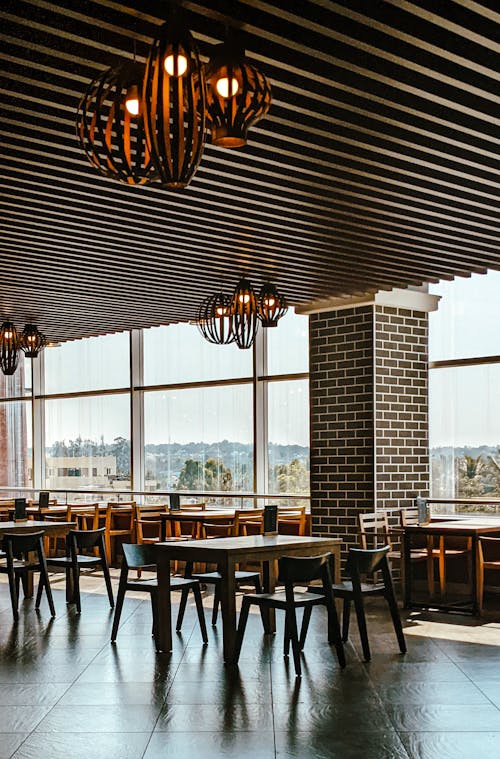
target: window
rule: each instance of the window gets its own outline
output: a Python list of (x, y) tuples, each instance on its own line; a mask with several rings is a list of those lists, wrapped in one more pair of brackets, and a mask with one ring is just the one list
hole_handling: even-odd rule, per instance
[(145, 484), (147, 490), (175, 489), (189, 491), (251, 491), (253, 487), (253, 437), (252, 384), (228, 385), (177, 390), (146, 392), (144, 400), (145, 450)]
[(80, 392), (129, 387), (130, 383), (129, 332), (67, 342), (56, 348), (50, 348), (45, 351), (45, 393), (50, 394)]
[[(46, 464), (46, 489), (82, 488), (93, 489), (130, 488), (131, 471), (130, 434), (130, 395), (125, 393), (118, 395), (95, 396), (61, 399), (49, 399), (45, 401), (45, 412), (46, 440), (45, 446)], [(57, 469), (57, 478), (49, 473)]]
[(267, 340), (268, 364), (267, 371), (268, 375), (299, 373), (307, 373), (309, 369), (309, 343), (308, 338), (309, 320), (307, 316), (298, 315), (290, 311), (279, 321), (277, 328), (267, 328)]
[(0, 402), (0, 485), (15, 487), (30, 487), (32, 483), (32, 423), (31, 404), (25, 400), (21, 401)]
[(0, 398), (6, 398), (25, 397), (31, 395), (32, 380), (31, 359), (25, 358), (23, 353), (19, 361), (19, 366), (13, 375), (5, 375), (0, 371)]
[(144, 385), (165, 384), (174, 384), (246, 377), (252, 377), (253, 370), (251, 350), (240, 350), (233, 344), (221, 346), (208, 343), (203, 337), (195, 325), (185, 324), (178, 324), (169, 326), (149, 329), (144, 331)]
[(292, 380), (280, 382), (268, 382), (268, 461), (269, 493), (308, 494), (310, 469), (309, 458), (309, 405), (308, 384), (307, 380)]
[[(469, 279), (440, 284), (432, 289), (434, 293), (442, 295), (439, 310), (430, 317), (430, 355), (432, 361), (452, 361), (452, 365), (432, 367), (429, 374), (429, 425), (431, 480), (431, 497), (449, 499), (500, 499), (500, 363), (488, 362), (488, 357), (500, 355), (500, 347), (494, 326), (500, 315), (500, 307), (497, 295), (500, 279), (500, 272), (489, 272), (486, 276), (474, 275)], [(499, 506), (483, 504), (435, 505), (434, 511), (500, 511)], [(478, 359), (476, 364), (471, 359)]]

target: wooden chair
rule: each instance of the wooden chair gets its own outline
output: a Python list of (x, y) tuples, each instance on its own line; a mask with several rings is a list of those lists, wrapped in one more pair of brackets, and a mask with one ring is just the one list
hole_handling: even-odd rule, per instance
[(278, 509), (277, 523), (278, 531), (287, 534), (293, 534), (301, 536), (306, 535), (306, 529), (307, 523), (306, 510), (306, 506), (295, 506)]
[[(147, 592), (150, 594), (153, 618), (153, 635), (156, 635), (157, 619), (157, 603), (158, 585), (156, 577), (152, 579), (129, 580), (128, 575), (129, 569), (152, 571), (156, 572), (156, 556), (152, 545), (135, 545), (123, 543), (123, 558), (111, 637), (112, 643), (116, 640), (123, 604), (126, 592), (133, 591)], [(195, 600), (203, 642), (208, 643), (207, 633), (199, 582), (193, 578), (182, 578), (172, 577), (170, 583), (170, 591), (180, 591), (182, 595), (175, 630), (180, 631), (181, 629), (189, 591), (192, 590)]]
[[(284, 656), (288, 658), (291, 641), (296, 676), (301, 677), (301, 668), (300, 653), (305, 644), (312, 607), (318, 605), (326, 605), (328, 612), (328, 641), (335, 644), (338, 660), (341, 667), (346, 665), (338, 618), (332, 593), (332, 579), (330, 569), (330, 553), (316, 557), (282, 557), (279, 561), (279, 582), (285, 586), (285, 590), (269, 594), (244, 595), (237, 632), (234, 662), (238, 662), (251, 604), (259, 606), (265, 633), (270, 633), (268, 615), (269, 609), (281, 609), (285, 611)], [(321, 580), (322, 586), (314, 592), (295, 592), (294, 587), (297, 584), (305, 585), (316, 580)], [(305, 608), (300, 638), (298, 634), (296, 612), (297, 608)]]
[[(342, 639), (345, 643), (348, 638), (351, 601), (354, 602), (364, 657), (367, 662), (371, 657), (368, 638), (363, 598), (367, 596), (381, 595), (387, 600), (398, 642), (401, 653), (406, 653), (406, 646), (393, 585), (388, 559), (391, 546), (387, 546), (370, 550), (353, 548), (349, 549), (346, 571), (351, 579), (341, 584), (333, 584), (333, 596), (343, 599)], [(362, 576), (368, 576), (373, 577), (374, 573), (381, 571), (383, 583), (367, 583), (362, 581)]]
[(115, 540), (117, 537), (126, 538), (130, 541), (133, 541), (135, 537), (135, 516), (136, 504), (134, 500), (127, 502), (108, 502), (105, 517), (105, 541), (108, 563), (112, 564), (115, 557)]
[(253, 509), (236, 509), (234, 515), (232, 536), (243, 536), (255, 534), (263, 534), (264, 530), (264, 508), (257, 508)]
[[(52, 618), (55, 617), (55, 609), (47, 569), (46, 559), (43, 544), (43, 531), (26, 534), (7, 533), (3, 534), (3, 547), (6, 557), (6, 565), (0, 565), (0, 572), (8, 575), (13, 616), (16, 623), (19, 619), (18, 605), (19, 593), (19, 584), (21, 580), (26, 588), (28, 574), (35, 571), (40, 573), (39, 583), (36, 597), (35, 608), (39, 609), (43, 589), (45, 589)], [(37, 555), (37, 560), (33, 561), (33, 554)], [(18, 559), (20, 555), (24, 559)]]
[[(78, 613), (81, 613), (81, 603), (79, 578), (81, 569), (90, 569), (100, 566), (102, 569), (111, 608), (115, 607), (104, 541), (104, 528), (93, 530), (71, 530), (66, 537), (66, 557), (55, 557), (47, 559), (47, 567), (54, 569), (64, 569), (66, 573), (67, 597), (71, 588)], [(84, 554), (83, 551), (93, 551), (96, 547), (98, 551), (98, 556)]]
[(478, 555), (477, 578), (477, 593), (479, 612), (482, 613), (483, 603), (485, 570), (500, 571), (500, 538), (485, 536), (480, 536), (478, 540)]
[[(214, 584), (214, 597), (212, 613), (212, 626), (216, 626), (218, 615), (218, 611), (220, 603), (220, 588), (222, 580), (222, 576), (218, 566), (216, 571), (195, 572), (191, 575), (199, 580), (202, 584)], [(203, 526), (203, 537), (207, 539), (219, 537), (230, 537), (240, 533), (235, 533), (235, 519), (232, 519), (225, 523), (218, 522), (211, 524), (206, 522)], [(246, 571), (237, 569), (235, 572), (235, 582), (237, 586), (244, 584), (254, 584), (256, 594), (262, 592), (260, 571), (256, 570), (252, 571)], [(251, 524), (253, 528), (257, 522), (249, 522), (242, 525)], [(191, 574), (191, 566), (187, 566), (187, 573)]]
[(160, 516), (168, 511), (167, 506), (136, 506), (135, 514), (136, 540), (137, 544), (153, 544), (160, 541), (161, 535), (162, 522)]
[[(427, 551), (428, 560), (427, 567), (428, 587), (430, 595), (434, 595), (434, 560), (438, 560), (439, 584), (441, 597), (446, 595), (446, 559), (466, 556), (468, 565), (468, 576), (470, 581), (472, 573), (472, 538), (448, 538), (444, 536), (439, 536), (438, 545), (436, 547), (432, 536), (427, 536), (425, 545), (416, 548), (415, 555), (412, 549), (411, 561), (422, 560), (421, 552)], [(409, 525), (419, 525), (419, 514), (417, 506), (400, 510), (401, 527)]]

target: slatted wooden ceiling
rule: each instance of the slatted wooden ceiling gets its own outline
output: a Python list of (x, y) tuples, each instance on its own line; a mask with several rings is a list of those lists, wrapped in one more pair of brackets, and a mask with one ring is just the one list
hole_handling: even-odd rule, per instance
[(98, 176), (84, 157), (74, 135), (74, 112), (87, 83), (101, 71), (131, 54), (136, 39), (138, 58), (143, 58), (164, 14), (164, 3), (151, 0), (59, 0), (3, 0), (0, 7), (3, 72), (1, 87), (2, 232), (0, 240), (0, 316), (13, 318), (20, 325), (33, 320), (54, 340), (195, 318), (199, 300), (222, 285), (229, 290), (243, 272), (258, 286), (267, 278), (274, 279), (293, 305), (323, 298), (425, 282), (499, 267), (500, 21), (497, 1), (449, 0), (332, 2), (325, 0), (264, 2), (260, 0), (184, 2), (189, 24), (204, 56), (223, 38), (225, 24), (242, 30), (249, 55), (271, 79), (274, 99), (269, 115), (251, 130), (248, 147), (234, 152), (207, 146), (201, 165), (189, 188), (178, 193), (149, 187), (130, 188)]

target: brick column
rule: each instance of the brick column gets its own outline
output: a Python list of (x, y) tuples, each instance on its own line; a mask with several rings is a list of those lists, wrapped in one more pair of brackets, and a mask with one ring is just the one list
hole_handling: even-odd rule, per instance
[(428, 446), (427, 328), (428, 312), (436, 307), (437, 298), (420, 292), (395, 291), (376, 295), (373, 301), (334, 308), (310, 314), (310, 411), (311, 433), (311, 506), (313, 535), (340, 535), (347, 546), (358, 543), (357, 517), (359, 513), (382, 509), (396, 509), (411, 505), (417, 495), (427, 495), (429, 483)]

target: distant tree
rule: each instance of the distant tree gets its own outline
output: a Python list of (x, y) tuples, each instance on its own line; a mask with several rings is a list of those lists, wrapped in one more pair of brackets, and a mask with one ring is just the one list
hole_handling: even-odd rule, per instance
[(120, 436), (115, 438), (110, 447), (110, 453), (116, 458), (116, 470), (118, 476), (130, 476), (130, 441)]
[(210, 458), (205, 461), (204, 467), (201, 462), (189, 458), (185, 461), (178, 478), (177, 489), (182, 490), (220, 490), (228, 491), (232, 489), (233, 485), (232, 471), (226, 467), (220, 459)]
[(274, 467), (274, 476), (277, 483), (279, 492), (298, 493), (309, 493), (309, 472), (301, 461), (295, 458), (289, 464), (279, 464)]
[(203, 490), (203, 470), (201, 462), (190, 459), (186, 459), (179, 475), (177, 486), (177, 490)]

